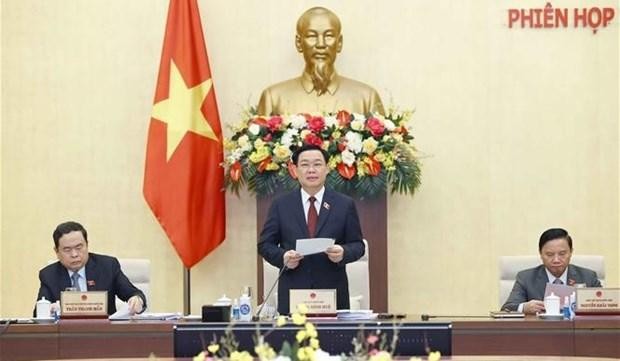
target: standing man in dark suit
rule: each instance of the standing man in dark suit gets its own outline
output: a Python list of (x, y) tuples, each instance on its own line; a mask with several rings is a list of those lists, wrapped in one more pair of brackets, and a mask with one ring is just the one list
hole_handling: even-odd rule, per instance
[(588, 269), (570, 264), (573, 249), (572, 239), (565, 229), (553, 228), (545, 231), (541, 236), (539, 242), (539, 251), (543, 264), (533, 268), (521, 271), (517, 275), (514, 286), (506, 302), (502, 307), (503, 310), (523, 312), (527, 314), (534, 314), (545, 311), (543, 299), (547, 282), (572, 286), (578, 284), (584, 284), (588, 287), (602, 287), (595, 272)]
[(60, 298), (60, 292), (70, 287), (80, 290), (97, 291), (108, 291), (108, 314), (116, 313), (115, 296), (128, 303), (129, 314), (142, 313), (146, 307), (146, 296), (130, 282), (121, 269), (118, 260), (113, 257), (88, 252), (88, 241), (87, 232), (81, 224), (72, 221), (59, 224), (53, 233), (54, 249), (59, 261), (45, 267), (39, 272), (40, 286), (37, 298), (39, 301), (43, 296), (52, 303), (54, 308), (58, 308), (58, 302)]
[[(301, 187), (275, 200), (271, 206), (268, 216), (261, 233), (258, 248), (259, 254), (272, 265), (280, 269), (286, 267), (280, 278), (278, 288), (278, 313), (289, 314), (289, 289), (337, 289), (337, 309), (349, 309), (348, 281), (346, 271), (346, 264), (357, 260), (363, 256), (365, 252), (360, 224), (355, 204), (351, 198), (329, 189), (324, 186), (329, 169), (327, 165), (328, 155), (322, 148), (314, 145), (304, 145), (293, 153), (292, 160)], [(295, 251), (296, 239), (313, 238), (335, 238), (335, 244), (322, 253), (304, 256)]]

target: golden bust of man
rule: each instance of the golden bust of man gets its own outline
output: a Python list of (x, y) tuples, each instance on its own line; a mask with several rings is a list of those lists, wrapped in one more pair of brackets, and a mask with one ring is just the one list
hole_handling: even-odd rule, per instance
[(304, 55), (305, 67), (301, 76), (272, 85), (262, 92), (258, 107), (258, 113), (262, 115), (281, 114), (290, 114), (306, 112), (317, 112), (334, 113), (340, 110), (364, 114), (370, 112), (384, 114), (384, 108), (378, 93), (371, 87), (365, 84), (339, 75), (336, 71), (334, 66), (337, 55), (342, 50), (343, 40), (340, 21), (334, 13), (324, 7), (313, 7), (302, 14), (297, 23), (297, 31), (295, 39), (296, 50)]

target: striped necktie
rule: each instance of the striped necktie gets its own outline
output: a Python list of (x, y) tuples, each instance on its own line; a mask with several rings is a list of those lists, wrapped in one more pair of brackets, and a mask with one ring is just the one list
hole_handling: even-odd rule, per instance
[(81, 291), (79, 280), (80, 276), (78, 272), (74, 272), (72, 276), (71, 275), (72, 283), (72, 287), (74, 287), (76, 291)]
[(556, 278), (553, 282), (553, 284), (564, 284), (562, 280), (558, 278)]

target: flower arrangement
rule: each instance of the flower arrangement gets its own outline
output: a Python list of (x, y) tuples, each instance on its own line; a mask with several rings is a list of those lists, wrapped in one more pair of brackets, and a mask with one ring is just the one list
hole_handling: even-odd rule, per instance
[(297, 186), (295, 170), (290, 158), (294, 150), (306, 143), (322, 147), (329, 155), (328, 165), (330, 169), (326, 182), (328, 186), (338, 191), (363, 198), (385, 193), (389, 186), (391, 193), (413, 194), (420, 183), (420, 168), (413, 144), (409, 124), (413, 112), (402, 112), (392, 109), (388, 110), (387, 116), (372, 114), (362, 115), (341, 110), (334, 114), (304, 114), (261, 116), (257, 115), (255, 109), (250, 109), (239, 126), (233, 128), (233, 136), (224, 144), (227, 152), (225, 163), (227, 188), (237, 194), (244, 185), (257, 196), (269, 196), (281, 189), (288, 190)]
[[(313, 323), (309, 322), (306, 317), (308, 309), (301, 303), (291, 317), (292, 323), (300, 327), (295, 336), (296, 342), (292, 345), (285, 341), (278, 354), (265, 340), (272, 330), (262, 335), (257, 329), (255, 340), (254, 352), (260, 361), (332, 361), (334, 357), (321, 350), (317, 330)], [(352, 341), (354, 351), (349, 355), (342, 355), (336, 358), (345, 361), (363, 360), (374, 361), (392, 361), (398, 340), (397, 328), (390, 342), (385, 334), (380, 335), (375, 333), (365, 334), (361, 329), (357, 338)], [(208, 345), (205, 350), (193, 358), (193, 361), (216, 361), (220, 360), (239, 361), (254, 361), (254, 356), (247, 351), (239, 351), (237, 343), (230, 328), (219, 341), (215, 340)], [(440, 352), (431, 352), (427, 347), (429, 361), (438, 361), (441, 357)], [(279, 316), (276, 322), (276, 327), (283, 327), (288, 320), (283, 316)], [(422, 360), (416, 357), (411, 357), (409, 361)]]

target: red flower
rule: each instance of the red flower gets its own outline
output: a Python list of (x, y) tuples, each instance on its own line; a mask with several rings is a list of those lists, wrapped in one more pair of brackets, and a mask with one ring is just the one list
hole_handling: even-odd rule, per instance
[(381, 164), (373, 157), (366, 157), (364, 161), (368, 168), (368, 173), (372, 176), (376, 176), (380, 173), (381, 169)]
[(405, 127), (401, 126), (397, 127), (393, 130), (397, 133), (399, 133), (406, 136), (408, 133), (407, 129)]
[(295, 164), (291, 161), (290, 160), (287, 164), (287, 167), (289, 175), (294, 179), (297, 179), (297, 176)]
[(325, 126), (325, 121), (323, 117), (321, 116), (313, 116), (307, 120), (308, 128), (315, 133), (318, 133), (322, 131)]
[(231, 165), (230, 170), (230, 176), (233, 181), (236, 182), (240, 179), (241, 173), (241, 166), (240, 162), (237, 161)]
[(349, 166), (342, 162), (337, 165), (337, 171), (343, 178), (351, 180), (355, 175), (356, 173), (356, 168), (353, 166)]
[(382, 135), (385, 130), (385, 128), (382, 122), (378, 119), (374, 117), (372, 117), (367, 120), (366, 124), (366, 128), (371, 132), (371, 134), (375, 137)]
[(271, 162), (272, 158), (273, 157), (269, 156), (259, 163), (257, 169), (259, 173), (262, 173)]
[(349, 125), (351, 120), (351, 114), (346, 111), (342, 110), (337, 113), (336, 117), (338, 121), (338, 123), (341, 127), (345, 127)]
[(277, 116), (272, 116), (267, 122), (267, 126), (269, 129), (269, 130), (273, 132), (273, 131), (278, 130), (281, 126), (283, 122), (283, 120), (281, 116), (279, 116), (275, 115)]
[(273, 137), (271, 133), (267, 133), (263, 138), (263, 139), (265, 142), (269, 142), (271, 141)]
[(313, 145), (320, 146), (322, 145), (322, 141), (320, 137), (313, 133), (308, 133), (304, 140), (304, 143)]

